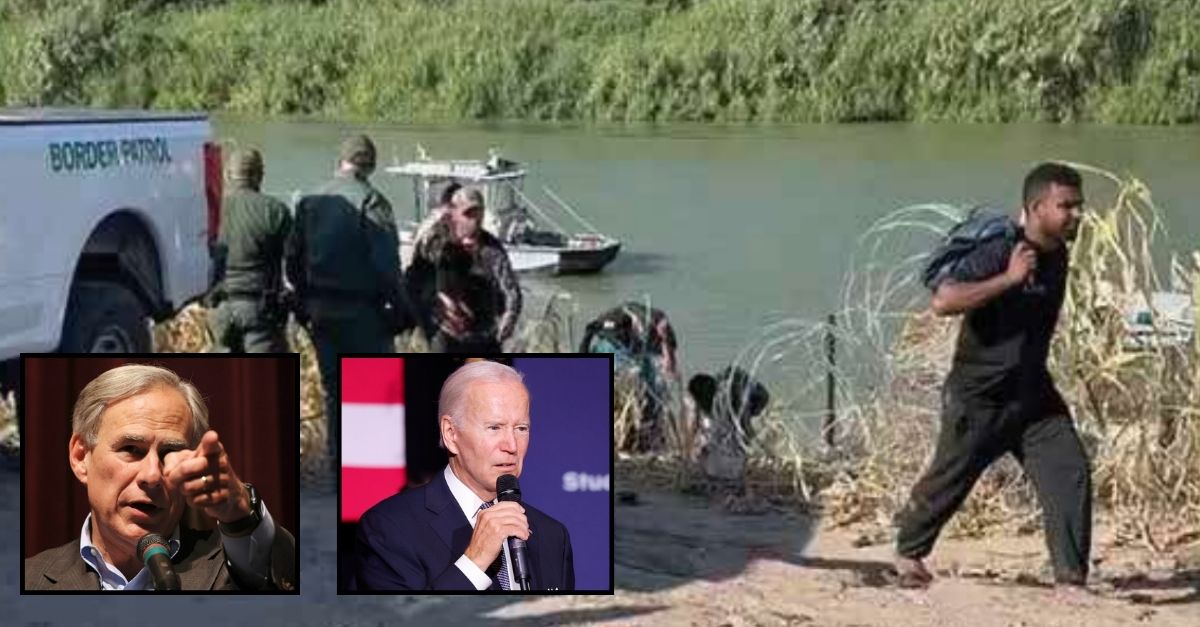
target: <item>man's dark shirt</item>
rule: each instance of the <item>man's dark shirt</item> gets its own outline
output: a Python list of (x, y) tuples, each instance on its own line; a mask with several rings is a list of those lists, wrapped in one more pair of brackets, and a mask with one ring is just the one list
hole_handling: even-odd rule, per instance
[(516, 276), (502, 244), (489, 232), (481, 230), (478, 236), (479, 246), (473, 254), (454, 244), (447, 222), (443, 220), (431, 226), (425, 236), (416, 243), (408, 276), (409, 297), (428, 336), (432, 338), (442, 321), (436, 304), (439, 291), (471, 312), (471, 324), (459, 341), (504, 341), (512, 334), (522, 307), (522, 296)]
[(226, 267), (223, 288), (229, 294), (257, 294), (265, 292), (279, 292), (281, 284), (283, 248), (291, 226), (291, 214), (286, 205), (278, 200), (236, 182), (221, 202), (223, 217), (220, 227), (219, 242), (227, 247)]
[[(948, 383), (969, 396), (1002, 402), (1013, 400), (1046, 400), (1044, 394), (1052, 389), (1046, 367), (1050, 344), (1065, 293), (1068, 265), (1067, 249), (1061, 247), (1056, 250), (1038, 253), (1036, 269), (1027, 281), (1002, 293), (984, 305), (965, 314), (958, 340)], [(1016, 242), (1002, 237), (982, 243), (962, 260), (951, 277), (956, 282), (975, 282), (985, 280), (1005, 271)]]
[(288, 278), (302, 297), (323, 295), (346, 300), (400, 303), (401, 282), (398, 237), (391, 207), (387, 200), (364, 179), (341, 173), (313, 194), (303, 197), (298, 201), (294, 227), (286, 245), (285, 264)]

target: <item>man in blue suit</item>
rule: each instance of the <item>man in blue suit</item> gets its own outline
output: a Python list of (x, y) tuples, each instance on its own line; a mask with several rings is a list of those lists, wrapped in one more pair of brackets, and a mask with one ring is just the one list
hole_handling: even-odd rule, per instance
[(495, 361), (473, 361), (454, 372), (443, 385), (439, 399), (441, 442), (449, 454), (449, 465), (428, 484), (392, 496), (368, 510), (360, 520), (355, 555), (356, 582), (359, 590), (502, 590), (517, 589), (505, 540), (511, 536), (525, 540), (532, 590), (574, 590), (573, 557), (566, 526), (526, 503), (496, 502), (496, 478), (508, 474), (519, 477), (530, 438), (529, 395), (519, 372)]

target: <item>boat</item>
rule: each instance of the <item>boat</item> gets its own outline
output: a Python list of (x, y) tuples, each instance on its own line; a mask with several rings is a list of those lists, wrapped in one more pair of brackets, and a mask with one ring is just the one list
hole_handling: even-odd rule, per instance
[[(396, 163), (383, 169), (386, 173), (412, 179), (415, 213), (413, 222), (400, 225), (400, 236), (405, 265), (407, 266), (418, 227), (438, 201), (433, 194), (440, 184), (453, 181), (480, 189), (485, 202), (484, 227), (501, 241), (515, 270), (519, 272), (546, 272), (556, 274), (582, 274), (598, 272), (617, 256), (622, 242), (600, 232), (548, 187), (542, 189), (552, 203), (537, 206), (523, 190), (527, 170), (518, 162), (503, 158), (493, 149), (486, 160), (440, 160), (430, 158), (423, 148), (418, 147), (418, 159), (405, 163)], [(559, 224), (565, 217), (576, 224), (583, 230), (568, 231)], [(559, 216), (559, 221), (550, 216), (550, 208)]]
[(1197, 314), (1194, 310), (1193, 296), (1183, 291), (1159, 291), (1150, 293), (1149, 298), (1139, 292), (1122, 309), (1122, 318), (1126, 333), (1123, 344), (1128, 350), (1143, 350), (1166, 347), (1185, 347), (1195, 340)]

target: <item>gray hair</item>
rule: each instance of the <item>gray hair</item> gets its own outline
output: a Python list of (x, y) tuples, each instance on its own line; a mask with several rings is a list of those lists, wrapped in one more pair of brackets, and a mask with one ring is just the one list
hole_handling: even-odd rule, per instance
[(208, 428), (208, 410), (198, 389), (191, 383), (182, 379), (174, 372), (162, 367), (139, 364), (129, 364), (108, 370), (87, 384), (80, 393), (73, 410), (72, 421), (73, 433), (83, 437), (89, 448), (97, 445), (100, 426), (100, 418), (106, 408), (119, 401), (159, 386), (169, 387), (179, 392), (184, 398), (191, 412), (191, 432), (188, 437), (190, 446), (195, 447)]
[(439, 396), (438, 413), (439, 417), (449, 415), (457, 428), (462, 426), (462, 411), (466, 402), (467, 390), (471, 384), (485, 382), (499, 383), (510, 382), (524, 385), (522, 373), (504, 364), (488, 360), (481, 360), (467, 363), (450, 375), (443, 385)]

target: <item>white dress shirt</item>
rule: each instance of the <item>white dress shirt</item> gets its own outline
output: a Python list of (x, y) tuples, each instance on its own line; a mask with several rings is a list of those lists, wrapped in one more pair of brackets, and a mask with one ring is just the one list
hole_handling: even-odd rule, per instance
[[(477, 518), (484, 500), (479, 497), (456, 476), (448, 464), (444, 470), (444, 477), (455, 500), (472, 527), (476, 526)], [(471, 582), (477, 590), (486, 590), (492, 585), (493, 581), (482, 569), (464, 554), (454, 563)], [(502, 549), (505, 555), (504, 565), (509, 571), (509, 581), (515, 584), (516, 580), (511, 571), (511, 561), (508, 557), (508, 550), (507, 543), (502, 543)]]

